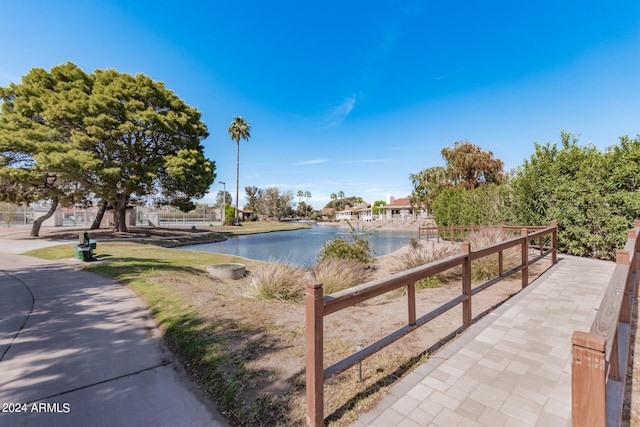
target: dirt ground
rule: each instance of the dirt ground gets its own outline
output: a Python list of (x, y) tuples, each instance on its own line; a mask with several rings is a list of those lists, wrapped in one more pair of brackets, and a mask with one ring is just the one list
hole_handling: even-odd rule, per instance
[[(287, 395), (290, 420), (304, 420), (305, 403), (303, 386), (305, 309), (303, 304), (279, 303), (247, 300), (236, 292), (228, 293), (228, 283), (220, 281), (213, 287), (185, 283), (180, 292), (190, 296), (194, 304), (206, 316), (239, 320), (247, 317), (251, 323), (269, 323), (279, 330), (277, 343), (266, 351), (252, 353), (249, 369), (268, 374), (256, 375), (253, 389), (276, 395)], [(462, 313), (459, 307), (444, 314), (366, 360), (361, 367), (361, 376), (354, 368), (329, 380), (325, 385), (325, 416), (330, 424), (340, 426), (353, 422), (359, 414), (367, 411), (384, 395), (384, 391), (444, 343), (461, 332)], [(366, 346), (405, 325), (407, 316), (406, 297), (391, 298), (386, 294), (349, 309), (325, 317), (325, 368), (353, 353), (360, 344)], [(127, 233), (115, 233), (109, 230), (90, 231), (92, 239), (167, 238), (192, 235), (205, 231), (224, 231), (224, 227), (199, 227), (196, 231), (189, 228), (133, 228)], [(473, 297), (473, 316), (478, 318), (520, 290), (520, 280), (516, 279), (498, 283)], [(460, 280), (455, 280), (443, 286), (419, 291), (417, 297), (418, 316), (427, 313), (459, 295), (461, 287)], [(633, 391), (627, 392), (627, 425), (638, 425), (640, 386), (639, 368), (627, 377)], [(401, 268), (401, 257), (409, 245), (393, 253), (378, 258), (371, 279), (386, 277)], [(42, 228), (41, 238), (77, 240), (80, 230)], [(28, 230), (7, 232), (4, 228), (0, 233), (2, 239), (28, 239)], [(246, 349), (265, 341), (264, 333), (246, 339)], [(548, 266), (539, 264), (530, 270), (530, 282)], [(297, 390), (291, 391), (292, 384), (297, 384)]]

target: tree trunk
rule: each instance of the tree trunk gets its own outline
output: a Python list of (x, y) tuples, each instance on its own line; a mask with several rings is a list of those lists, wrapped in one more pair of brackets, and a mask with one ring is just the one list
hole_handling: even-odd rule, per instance
[(235, 210), (234, 225), (239, 225), (239, 209), (238, 205), (239, 191), (239, 140), (235, 142), (237, 142), (236, 158), (236, 189)]
[(45, 215), (34, 220), (31, 231), (30, 236), (33, 237), (39, 237), (39, 232), (42, 224), (54, 214), (58, 206), (58, 197), (54, 197), (52, 200), (51, 207), (50, 209)]
[(126, 210), (128, 202), (128, 195), (121, 195), (113, 207), (114, 215), (114, 231), (119, 232), (127, 232), (126, 217)]
[(102, 200), (100, 203), (99, 209), (93, 222), (90, 228), (91, 230), (95, 230), (100, 228), (100, 224), (101, 224), (108, 205), (107, 201)]

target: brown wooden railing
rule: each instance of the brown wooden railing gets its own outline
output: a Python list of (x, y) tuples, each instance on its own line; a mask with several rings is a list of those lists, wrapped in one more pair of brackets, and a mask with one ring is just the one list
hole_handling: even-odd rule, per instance
[[(556, 263), (557, 236), (555, 221), (548, 227), (519, 227), (520, 236), (483, 248), (472, 250), (468, 242), (462, 242), (462, 253), (380, 279), (325, 296), (323, 294), (322, 283), (308, 282), (306, 289), (306, 378), (307, 422), (308, 426), (321, 426), (324, 422), (324, 380), (349, 369), (393, 342), (462, 303), (462, 323), (465, 328), (472, 324), (472, 296), (511, 275), (522, 271), (522, 289), (528, 285), (528, 266), (550, 255), (552, 263)], [(323, 364), (323, 322), (325, 316), (402, 287), (407, 287), (407, 324), (399, 329), (327, 368)], [(416, 310), (416, 282), (458, 266), (462, 269), (462, 287), (460, 295), (432, 311), (418, 318)], [(498, 253), (499, 275), (484, 283), (472, 288), (471, 273), (471, 261)], [(503, 272), (503, 252), (511, 248), (520, 248), (521, 254), (520, 265)], [(538, 242), (541, 254), (529, 260), (529, 249), (533, 241)], [(551, 242), (548, 246), (542, 246), (545, 241)]]
[[(434, 240), (439, 243), (441, 240), (453, 242), (462, 242), (469, 234), (483, 230), (499, 229), (504, 231), (511, 232), (515, 235), (518, 235), (523, 227), (521, 226), (508, 226), (503, 223), (498, 225), (482, 226), (472, 224), (468, 226), (435, 226), (419, 227), (418, 232), (418, 240), (424, 239), (429, 240)], [(545, 226), (525, 226), (529, 231), (533, 231), (545, 229)], [(552, 225), (556, 223), (553, 221)]]
[(638, 294), (638, 269), (640, 245), (640, 221), (636, 221), (635, 228), (629, 231), (625, 248), (616, 252), (616, 265), (590, 332), (575, 331), (572, 337), (572, 426), (577, 427), (619, 426), (621, 422), (626, 376), (631, 356), (631, 320), (635, 298)]

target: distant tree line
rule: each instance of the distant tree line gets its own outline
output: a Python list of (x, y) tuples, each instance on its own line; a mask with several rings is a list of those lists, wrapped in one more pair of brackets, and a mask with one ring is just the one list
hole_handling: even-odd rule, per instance
[(458, 143), (442, 150), (445, 166), (437, 166), (409, 175), (413, 185), (412, 203), (432, 211), (438, 225), (489, 225), (503, 222), (514, 225), (545, 225), (556, 219), (558, 223), (559, 250), (569, 254), (605, 259), (615, 259), (615, 249), (621, 248), (626, 240), (626, 232), (640, 216), (640, 138), (621, 137), (619, 143), (601, 151), (591, 144), (580, 146), (575, 135), (561, 131), (561, 143), (534, 144), (535, 152), (510, 174), (504, 174), (502, 162), (469, 142)]
[(271, 187), (263, 189), (253, 186), (244, 187), (247, 201), (245, 208), (252, 210), (255, 215), (263, 215), (269, 218), (280, 220), (279, 219), (296, 215), (292, 205), (294, 198), (292, 191), (282, 191), (277, 187)]
[(332, 208), (336, 211), (341, 211), (346, 209), (357, 205), (363, 203), (363, 198), (355, 196), (351, 196), (345, 197), (345, 194), (342, 190), (337, 193), (331, 193), (330, 200), (326, 205), (327, 208)]

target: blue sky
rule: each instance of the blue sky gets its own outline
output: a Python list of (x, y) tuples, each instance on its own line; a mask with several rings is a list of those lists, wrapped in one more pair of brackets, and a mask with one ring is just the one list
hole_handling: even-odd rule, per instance
[(411, 190), (409, 175), (431, 166), (442, 165), (441, 148), (466, 140), (494, 153), (510, 170), (532, 154), (534, 142), (558, 141), (560, 129), (579, 134), (581, 142), (604, 148), (617, 142), (619, 136), (640, 134), (640, 1), (515, 1), (308, 1), (78, 1), (0, 0), (4, 43), (0, 44), (0, 87), (17, 81), (33, 67), (49, 68), (70, 60), (88, 72), (109, 67), (131, 74), (144, 73), (164, 84), (201, 113), (211, 135), (204, 141), (206, 156), (217, 163), (217, 180), (206, 200), (211, 203), (224, 180), (228, 191), (235, 196), (235, 145), (226, 132), (234, 115), (244, 116), (251, 124), (251, 139), (240, 144), (240, 188), (248, 185), (311, 192), (310, 203), (318, 209), (326, 204), (331, 193), (359, 196), (368, 201), (407, 196)]

